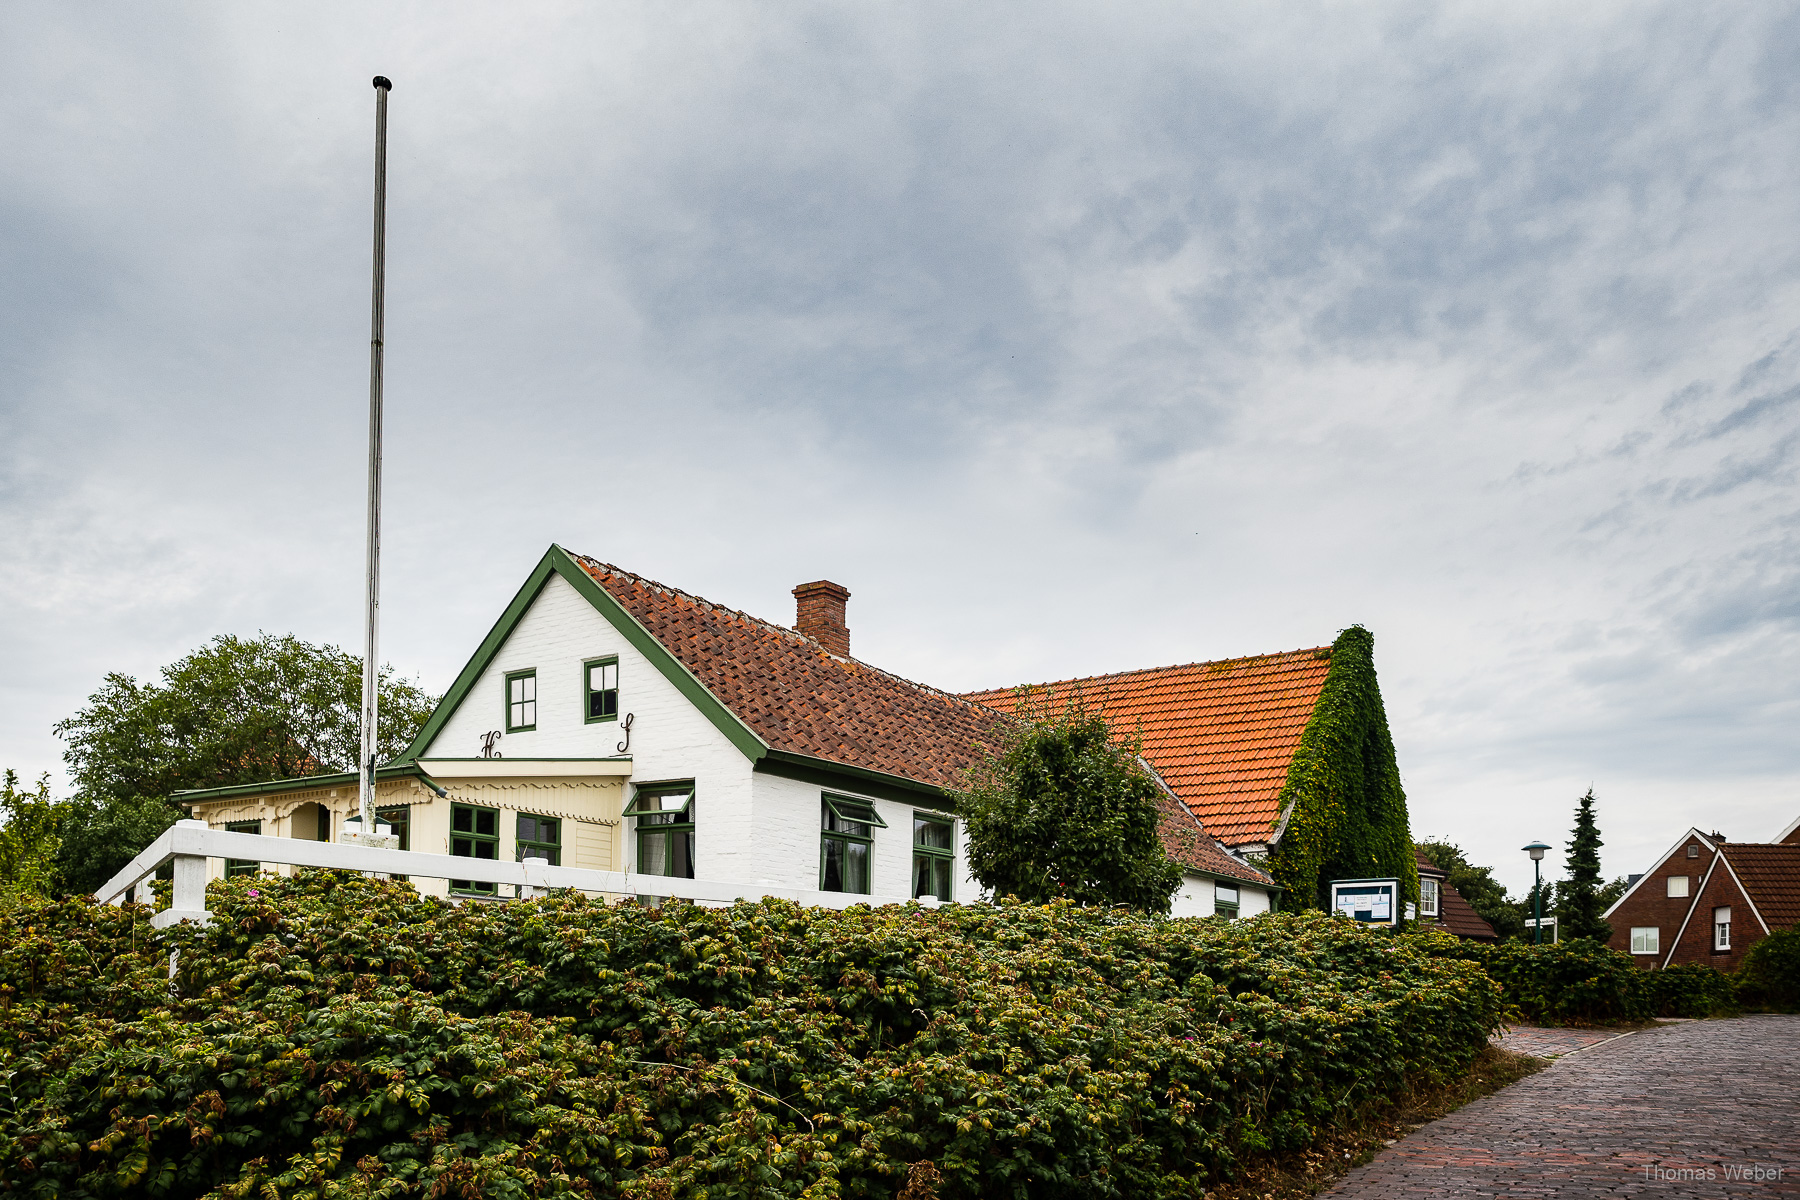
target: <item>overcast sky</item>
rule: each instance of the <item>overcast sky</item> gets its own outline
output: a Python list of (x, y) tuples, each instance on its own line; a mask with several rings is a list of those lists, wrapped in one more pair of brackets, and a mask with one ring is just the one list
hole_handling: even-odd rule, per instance
[(6, 5), (0, 30), (0, 767), (60, 771), (52, 728), (115, 670), (143, 677), (225, 631), (359, 645), (374, 73), (392, 76), (384, 659), (442, 690), (552, 541), (785, 624), (797, 581), (843, 582), (857, 657), (956, 690), (1324, 644), (1352, 622), (1370, 627), (1417, 836), (1449, 836), (1520, 888), (1532, 838), (1563, 846), (1578, 795), (1596, 789), (1609, 876), (1642, 870), (1690, 824), (1765, 841), (1800, 813), (1800, 512), (1795, 492), (1800, 386), (1800, 4), (983, 5), (979, 4)]

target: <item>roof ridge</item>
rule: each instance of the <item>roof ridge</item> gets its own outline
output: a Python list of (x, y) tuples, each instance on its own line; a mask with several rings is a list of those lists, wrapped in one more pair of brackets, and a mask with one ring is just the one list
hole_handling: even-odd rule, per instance
[[(976, 689), (963, 695), (996, 692), (1015, 692), (1021, 689), (1033, 689), (1124, 678), (1129, 676), (1144, 675), (1195, 668), (1222, 668), (1255, 660), (1276, 659), (1306, 654), (1325, 659), (1332, 646), (1327, 645), (1231, 657), (1222, 659), (1173, 664), (1157, 667), (1138, 668), (1045, 682)], [(1320, 655), (1319, 651), (1326, 651), (1327, 655)]]
[(789, 639), (817, 648), (827, 656), (886, 677), (922, 692), (1005, 717), (1010, 716), (958, 694), (907, 678), (854, 657), (834, 655), (818, 641), (794, 629), (719, 603), (589, 556), (572, 553), (572, 557), (585, 565), (590, 564), (605, 571), (716, 611), (726, 613)]

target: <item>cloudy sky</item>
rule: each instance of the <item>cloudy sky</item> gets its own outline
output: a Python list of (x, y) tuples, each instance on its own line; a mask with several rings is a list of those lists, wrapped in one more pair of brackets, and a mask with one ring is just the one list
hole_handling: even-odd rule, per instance
[(373, 74), (392, 76), (384, 658), (441, 690), (551, 541), (782, 622), (799, 580), (844, 582), (858, 657), (945, 688), (964, 689), (1322, 644), (1352, 622), (1371, 628), (1417, 835), (1451, 836), (1517, 888), (1530, 879), (1524, 841), (1566, 841), (1574, 799), (1596, 788), (1610, 875), (1636, 871), (1691, 823), (1762, 841), (1800, 814), (1800, 512), (1795, 491), (1800, 399), (1800, 4), (1326, 4), (16, 5), (0, 14), (0, 763), (29, 776), (62, 765), (52, 728), (114, 669), (143, 677), (223, 631), (359, 644)]

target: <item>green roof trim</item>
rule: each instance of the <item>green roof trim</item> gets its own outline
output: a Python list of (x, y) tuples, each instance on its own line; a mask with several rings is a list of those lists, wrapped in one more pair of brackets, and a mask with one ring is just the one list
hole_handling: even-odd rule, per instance
[(785, 751), (770, 749), (756, 764), (756, 769), (764, 773), (830, 788), (836, 788), (897, 802), (924, 804), (940, 812), (955, 813), (951, 794), (944, 789), (907, 778)]
[(737, 748), (754, 763), (769, 751), (766, 743), (720, 701), (609, 592), (597, 582), (560, 546), (552, 543), (398, 762), (420, 758), (484, 673), (553, 574), (562, 578), (587, 601)]
[[(191, 789), (174, 792), (169, 799), (180, 804), (194, 804), (243, 796), (331, 787), (359, 785), (360, 777), (357, 772), (334, 772), (324, 774), (204, 789)], [(376, 771), (376, 782), (411, 777), (431, 780), (429, 774), (414, 761), (378, 767)]]

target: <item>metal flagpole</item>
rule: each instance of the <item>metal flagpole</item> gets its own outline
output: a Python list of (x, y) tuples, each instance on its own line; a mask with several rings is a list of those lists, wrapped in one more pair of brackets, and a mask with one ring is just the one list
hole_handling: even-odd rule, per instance
[(383, 403), (386, 159), (387, 103), (392, 83), (378, 75), (372, 80), (376, 93), (376, 125), (370, 385), (365, 628), (361, 730), (360, 803), (361, 833), (367, 838), (375, 833), (375, 772), (377, 748), (378, 680), (378, 647), (382, 407)]

